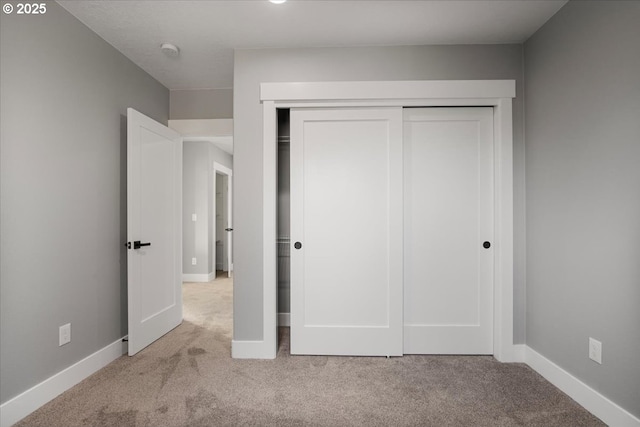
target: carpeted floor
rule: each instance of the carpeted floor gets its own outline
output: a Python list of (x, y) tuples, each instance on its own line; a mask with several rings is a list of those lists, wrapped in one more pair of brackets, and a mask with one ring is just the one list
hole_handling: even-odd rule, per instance
[(406, 356), (397, 358), (296, 356), (288, 355), (288, 328), (281, 328), (278, 357), (274, 360), (235, 360), (230, 357), (231, 332), (232, 279), (219, 279), (208, 284), (184, 284), (184, 323), (134, 357), (124, 356), (82, 382), (18, 423), (19, 427), (36, 426), (233, 426), (237, 425), (278, 426), (602, 426), (601, 422), (524, 364), (501, 364), (489, 356)]

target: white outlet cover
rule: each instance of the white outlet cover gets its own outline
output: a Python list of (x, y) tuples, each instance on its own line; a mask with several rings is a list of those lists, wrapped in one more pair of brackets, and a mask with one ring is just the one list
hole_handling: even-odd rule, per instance
[(594, 361), (600, 364), (602, 364), (602, 344), (601, 342), (590, 337), (589, 340), (589, 358)]
[(192, 258), (192, 265), (197, 265), (197, 258), (193, 257), (195, 258)]
[(71, 341), (71, 325), (72, 324), (68, 323), (59, 327), (59, 346), (65, 345)]
[(194, 212), (191, 217), (192, 221), (195, 222), (197, 221), (197, 216)]

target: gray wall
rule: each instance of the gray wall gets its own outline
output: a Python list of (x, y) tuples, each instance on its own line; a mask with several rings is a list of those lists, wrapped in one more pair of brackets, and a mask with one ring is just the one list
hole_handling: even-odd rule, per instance
[[(212, 184), (209, 181), (209, 142), (189, 142), (185, 141), (183, 145), (183, 274), (206, 274), (210, 272), (209, 265), (209, 219), (209, 203)], [(193, 266), (191, 262), (192, 257), (197, 258), (197, 265)], [(192, 222), (192, 216), (194, 212), (197, 216), (197, 222)]]
[(190, 90), (172, 90), (170, 93), (170, 119), (174, 120), (185, 119), (228, 119), (233, 118), (233, 89), (212, 89)]
[[(169, 91), (127, 59), (54, 2), (47, 2), (47, 14), (39, 16), (0, 15), (1, 62), (1, 202), (0, 345), (0, 400), (4, 402), (127, 334), (126, 275), (126, 253), (123, 244), (126, 240), (126, 107), (132, 107), (166, 124), (169, 111)], [(72, 343), (58, 348), (58, 326), (72, 322)]]
[[(212, 234), (215, 223), (213, 208), (214, 200), (213, 177), (213, 162), (217, 162), (231, 169), (233, 168), (233, 160), (232, 156), (208, 142), (201, 142), (185, 141), (183, 151), (183, 274), (207, 274), (215, 271), (214, 253), (215, 245)], [(193, 266), (191, 261), (192, 256), (197, 258), (197, 265)], [(196, 222), (191, 221), (193, 212), (198, 216)]]
[(429, 79), (515, 79), (518, 97), (514, 101), (514, 155), (515, 241), (514, 338), (517, 343), (523, 343), (525, 326), (524, 246), (524, 180), (523, 93), (522, 45), (475, 45), (471, 46), (421, 46), (353, 48), (237, 50), (235, 54), (234, 89), (234, 141), (235, 193), (244, 195), (234, 201), (234, 340), (262, 340), (262, 111), (259, 99), (259, 86), (260, 82), (292, 81), (418, 80)]
[[(575, 2), (571, 1), (525, 44), (527, 211), (527, 344), (635, 415), (640, 416), (640, 74), (640, 2)], [(602, 341), (602, 366), (588, 359), (588, 336)]]

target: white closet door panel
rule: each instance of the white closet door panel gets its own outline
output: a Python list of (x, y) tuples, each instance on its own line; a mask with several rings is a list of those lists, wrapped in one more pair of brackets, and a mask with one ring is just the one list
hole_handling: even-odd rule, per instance
[(404, 176), (405, 180), (404, 216), (405, 284), (404, 315), (404, 352), (429, 354), (491, 354), (493, 346), (493, 248), (483, 248), (483, 241), (493, 242), (493, 153), (492, 108), (425, 108), (405, 110)]
[[(402, 123), (401, 109), (291, 110), (291, 348), (292, 354), (392, 355), (402, 354), (402, 230), (401, 226), (402, 160)], [(295, 249), (295, 242), (301, 242), (302, 248)]]

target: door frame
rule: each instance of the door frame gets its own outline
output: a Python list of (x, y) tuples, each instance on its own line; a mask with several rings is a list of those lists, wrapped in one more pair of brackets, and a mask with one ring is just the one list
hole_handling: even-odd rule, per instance
[[(212, 234), (213, 249), (212, 253), (214, 269), (214, 279), (215, 279), (217, 248), (215, 243), (216, 241), (216, 211), (216, 194), (217, 174), (226, 175), (227, 177), (227, 223), (226, 228), (232, 228), (232, 182), (233, 170), (215, 161), (213, 163), (213, 200), (212, 213), (213, 217)], [(232, 235), (229, 235), (227, 243), (229, 247), (225, 244), (225, 249), (230, 255), (232, 252)], [(230, 278), (233, 269), (232, 256), (228, 258), (228, 273)]]
[(277, 160), (277, 119), (276, 112), (277, 108), (370, 107), (397, 106), (404, 107), (491, 106), (494, 110), (494, 149), (495, 191), (494, 208), (495, 221), (494, 294), (494, 357), (501, 362), (516, 361), (513, 340), (513, 141), (512, 100), (515, 96), (515, 80), (429, 80), (423, 81), (321, 82), (266, 82), (260, 84), (260, 99), (263, 105), (263, 323), (263, 341), (253, 342), (250, 353), (237, 348), (233, 357), (275, 358), (277, 349)]

